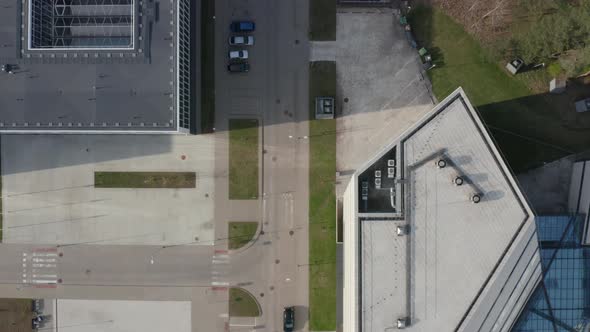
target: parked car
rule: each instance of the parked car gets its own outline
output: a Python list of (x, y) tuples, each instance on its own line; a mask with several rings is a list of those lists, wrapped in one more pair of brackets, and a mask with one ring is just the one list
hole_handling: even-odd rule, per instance
[(232, 59), (244, 59), (242, 60), (248, 59), (248, 51), (246, 50), (238, 50), (234, 51), (230, 51), (229, 54), (229, 58)]
[(283, 318), (284, 324), (284, 331), (286, 332), (290, 332), (294, 331), (295, 320), (294, 317), (294, 311), (295, 311), (294, 307), (285, 307), (284, 310)]
[(255, 23), (251, 21), (235, 21), (231, 23), (230, 28), (232, 32), (251, 32), (255, 31)]
[(231, 36), (229, 39), (229, 44), (232, 45), (242, 45), (249, 46), (254, 45), (254, 37), (252, 36), (239, 35), (235, 36)]
[(248, 72), (250, 68), (250, 66), (248, 63), (244, 62), (239, 62), (235, 63), (230, 63), (227, 68), (228, 68), (228, 71), (234, 73), (239, 73)]
[(590, 98), (585, 98), (587, 99), (580, 100), (575, 103), (576, 111), (579, 112), (585, 112), (590, 111)]

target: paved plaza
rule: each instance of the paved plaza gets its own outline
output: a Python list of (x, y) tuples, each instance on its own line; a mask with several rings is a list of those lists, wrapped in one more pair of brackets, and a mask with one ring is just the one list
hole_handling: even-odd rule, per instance
[[(3, 243), (34, 243), (57, 244), (83, 243), (100, 244), (145, 244), (158, 245), (191, 243), (212, 244), (214, 230), (212, 201), (214, 175), (213, 140), (206, 136), (175, 136), (153, 135), (138, 136), (62, 135), (7, 135), (2, 137), (3, 208)], [(197, 173), (196, 189), (116, 189), (94, 188), (94, 171), (188, 171)]]

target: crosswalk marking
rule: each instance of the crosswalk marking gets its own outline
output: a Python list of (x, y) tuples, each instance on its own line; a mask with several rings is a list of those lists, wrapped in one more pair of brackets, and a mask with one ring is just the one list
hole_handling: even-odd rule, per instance
[(215, 250), (215, 254), (211, 258), (212, 265), (211, 274), (211, 285), (213, 290), (225, 291), (229, 288), (230, 283), (226, 280), (227, 272), (230, 262), (230, 258), (226, 250)]

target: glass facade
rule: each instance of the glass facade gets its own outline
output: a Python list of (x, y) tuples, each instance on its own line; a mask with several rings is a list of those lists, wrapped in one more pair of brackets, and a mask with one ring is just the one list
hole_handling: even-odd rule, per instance
[(191, 95), (191, 84), (190, 80), (191, 72), (191, 52), (190, 29), (190, 21), (191, 5), (190, 0), (179, 0), (178, 8), (179, 12), (178, 33), (179, 33), (178, 40), (178, 95), (179, 101), (178, 105), (179, 119), (179, 128), (190, 129)]
[(543, 267), (543, 278), (524, 309), (512, 330), (514, 332), (533, 332), (590, 331), (590, 247), (581, 246), (582, 239), (581, 235), (584, 227), (584, 218), (580, 216), (542, 216), (537, 218), (537, 230)]

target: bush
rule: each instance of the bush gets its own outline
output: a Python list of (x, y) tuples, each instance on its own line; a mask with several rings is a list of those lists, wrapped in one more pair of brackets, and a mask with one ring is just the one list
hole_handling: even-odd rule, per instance
[(533, 24), (529, 30), (517, 37), (515, 45), (525, 62), (530, 63), (548, 62), (558, 59), (550, 70), (551, 75), (564, 71), (568, 76), (574, 75), (590, 64), (590, 48), (590, 1), (586, 1), (581, 5), (576, 7), (569, 5), (558, 6), (553, 14), (543, 15)]
[(558, 61), (556, 61), (549, 64), (549, 66), (547, 68), (547, 72), (554, 78), (559, 76), (563, 71), (563, 69)]
[(587, 72), (590, 67), (590, 46), (589, 46), (582, 49), (570, 51), (559, 58), (559, 63), (568, 77), (578, 76)]

